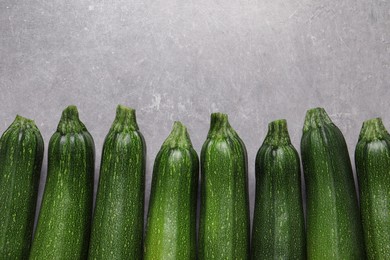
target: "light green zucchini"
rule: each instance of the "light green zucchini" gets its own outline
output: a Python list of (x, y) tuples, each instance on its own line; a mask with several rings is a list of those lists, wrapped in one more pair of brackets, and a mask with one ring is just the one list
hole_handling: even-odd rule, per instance
[(146, 147), (144, 139), (137, 125), (135, 110), (119, 105), (116, 112), (116, 117), (105, 139), (102, 155), (99, 182), (96, 201), (89, 253), (89, 259), (142, 259), (143, 247), (144, 208), (145, 178), (145, 167)]
[(226, 114), (218, 113), (211, 114), (211, 123), (209, 132), (206, 140), (202, 148), (201, 157), (201, 199), (200, 220), (199, 243), (199, 259), (249, 259), (250, 241), (249, 201), (248, 190), (247, 161), (246, 147), (235, 131), (230, 125)]
[(48, 170), (45, 188), (36, 231), (31, 250), (30, 259), (38, 260), (47, 259), (83, 259), (87, 258), (90, 231), (93, 197), (94, 167), (94, 143), (92, 137), (89, 133), (84, 125), (79, 119), (77, 108), (74, 106), (69, 106), (64, 110), (56, 132), (52, 136), (49, 143), (48, 160)]
[(171, 133), (162, 145), (154, 163), (151, 193), (149, 207), (144, 257), (145, 260), (167, 260), (171, 259), (184, 260), (196, 259), (196, 217), (197, 193), (199, 170), (199, 159), (193, 147), (188, 133), (186, 127), (179, 122), (175, 122)]

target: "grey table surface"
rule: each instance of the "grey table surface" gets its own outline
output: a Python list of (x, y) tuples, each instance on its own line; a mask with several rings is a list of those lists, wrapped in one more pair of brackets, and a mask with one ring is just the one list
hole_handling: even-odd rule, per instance
[[(55, 130), (62, 110), (70, 104), (77, 105), (82, 119), (93, 136), (96, 144), (96, 162), (95, 189), (97, 184), (102, 146), (106, 134), (114, 118), (116, 105), (120, 103), (136, 108), (139, 126), (147, 142), (146, 203), (149, 197), (153, 161), (163, 141), (169, 133), (174, 120), (180, 120), (188, 127), (195, 149), (199, 152), (207, 134), (211, 112), (224, 112), (229, 114), (230, 122), (245, 142), (249, 158), (249, 186), (251, 209), (253, 213), (255, 185), (254, 159), (266, 133), (268, 122), (281, 118), (287, 118), (293, 144), (299, 150), (301, 131), (306, 110), (318, 106), (324, 107), (345, 135), (353, 163), (353, 153), (362, 121), (374, 117), (382, 117), (386, 126), (390, 129), (390, 0), (222, 0), (115, 0), (111, 1), (91, 0), (38, 0), (28, 1), (0, 0), (0, 131), (4, 131), (17, 114), (34, 119), (41, 131), (45, 141), (46, 153), (49, 139)], [(39, 196), (40, 203), (46, 175), (47, 156), (45, 153)]]

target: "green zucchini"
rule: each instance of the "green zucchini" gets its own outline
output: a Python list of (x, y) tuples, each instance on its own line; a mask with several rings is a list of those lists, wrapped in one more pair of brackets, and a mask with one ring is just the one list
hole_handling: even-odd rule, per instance
[(157, 260), (178, 259), (183, 260), (196, 258), (196, 221), (197, 191), (199, 171), (199, 159), (193, 147), (188, 133), (186, 127), (179, 122), (175, 122), (172, 131), (161, 147), (159, 152), (156, 157), (153, 170), (153, 174), (145, 241), (144, 260)]
[(207, 138), (202, 148), (201, 155), (201, 199), (200, 220), (199, 243), (199, 259), (249, 259), (250, 239), (249, 203), (248, 190), (247, 161), (247, 152), (244, 144), (235, 131), (230, 125), (226, 114), (218, 113), (211, 114), (211, 123)]
[(17, 115), (14, 121), (3, 134), (0, 140), (0, 235), (0, 259), (27, 259), (29, 252), (31, 243), (37, 197), (44, 147), (42, 137), (38, 129), (33, 121)]
[(106, 136), (103, 148), (98, 189), (92, 229), (89, 253), (89, 259), (142, 259), (143, 247), (144, 208), (145, 170), (145, 165), (146, 147), (144, 139), (137, 125), (135, 110), (119, 105), (116, 112), (116, 117), (107, 136)]
[(390, 259), (390, 137), (380, 118), (376, 118), (364, 122), (360, 134), (355, 153), (355, 161), (360, 190), (360, 204), (366, 250), (368, 259)]
[(365, 259), (363, 235), (352, 169), (347, 147), (345, 140), (341, 132), (333, 123), (323, 108), (316, 108), (307, 110), (301, 143), (302, 160), (306, 186), (307, 210), (307, 258), (312, 259)]
[(48, 160), (48, 170), (45, 188), (35, 235), (29, 259), (83, 259), (87, 258), (93, 198), (94, 164), (94, 144), (93, 139), (82, 122), (79, 120), (77, 108), (74, 106), (69, 106), (64, 110), (56, 132), (52, 136), (49, 143)]
[(305, 234), (305, 227), (302, 202), (300, 161), (298, 153), (291, 143), (287, 127), (287, 121), (283, 119), (271, 122), (268, 126), (268, 132), (264, 141), (257, 154), (255, 170), (256, 174), (256, 190), (254, 218), (252, 237), (252, 259), (306, 259)]

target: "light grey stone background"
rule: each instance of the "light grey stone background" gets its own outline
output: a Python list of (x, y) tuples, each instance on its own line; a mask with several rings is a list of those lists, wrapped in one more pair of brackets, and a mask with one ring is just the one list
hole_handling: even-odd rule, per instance
[[(362, 121), (377, 116), (383, 117), (386, 126), (390, 129), (390, 0), (288, 0), (119, 0), (107, 1), (68, 0), (42, 0), (28, 1), (0, 0), (0, 130), (4, 131), (17, 114), (34, 119), (44, 136), (46, 152), (49, 139), (55, 130), (62, 110), (69, 104), (77, 104), (82, 119), (93, 136), (96, 144), (96, 178), (97, 182), (103, 140), (114, 118), (116, 105), (120, 103), (137, 109), (138, 123), (145, 137), (148, 149), (146, 195), (148, 201), (153, 162), (160, 145), (169, 133), (174, 120), (180, 120), (188, 127), (195, 149), (199, 152), (208, 132), (210, 112), (218, 111), (228, 113), (232, 124), (246, 144), (249, 158), (249, 184), (252, 213), (254, 200), (254, 160), (256, 152), (263, 140), (269, 121), (281, 118), (287, 118), (293, 144), (298, 148), (306, 109), (322, 105), (345, 135), (352, 156)], [(39, 200), (41, 199), (46, 173), (47, 158), (45, 154)]]

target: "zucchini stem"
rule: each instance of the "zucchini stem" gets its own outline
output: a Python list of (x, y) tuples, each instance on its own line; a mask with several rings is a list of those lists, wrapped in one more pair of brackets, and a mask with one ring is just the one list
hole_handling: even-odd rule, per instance
[(15, 119), (14, 120), (10, 126), (10, 128), (19, 127), (22, 129), (31, 128), (37, 129), (36, 125), (34, 121), (34, 120), (29, 119), (19, 115), (16, 115)]
[(116, 116), (114, 121), (111, 127), (111, 131), (120, 132), (127, 132), (140, 130), (139, 129), (136, 119), (136, 110), (132, 108), (121, 105), (118, 105), (116, 111)]
[(287, 121), (284, 119), (280, 119), (270, 122), (268, 125), (268, 131), (265, 139), (264, 142), (270, 145), (275, 146), (287, 145), (291, 144), (291, 142), (287, 126)]
[(208, 137), (217, 136), (215, 135), (225, 136), (229, 135), (230, 132), (235, 133), (233, 129), (230, 125), (228, 118), (228, 115), (223, 113), (212, 113), (211, 115), (211, 119), (210, 128), (208, 133)]
[(176, 148), (180, 147), (182, 148), (191, 147), (192, 145), (187, 129), (180, 121), (175, 121), (171, 132), (167, 138), (164, 142), (162, 146), (168, 146), (171, 148)]
[(372, 118), (374, 119), (367, 120), (363, 122), (359, 137), (359, 140), (373, 141), (374, 140), (381, 140), (389, 136), (389, 134), (384, 126), (381, 118)]
[(323, 125), (332, 124), (334, 124), (333, 123), (329, 116), (326, 112), (324, 108), (320, 107), (316, 107), (318, 108), (309, 109), (306, 113), (305, 121), (304, 123), (303, 132), (305, 132), (311, 129), (314, 129), (322, 127)]
[(64, 135), (70, 133), (78, 133), (83, 131), (87, 131), (85, 125), (81, 122), (79, 118), (79, 114), (76, 106), (72, 105), (70, 106), (69, 106), (63, 110), (62, 115), (57, 128), (57, 131)]

